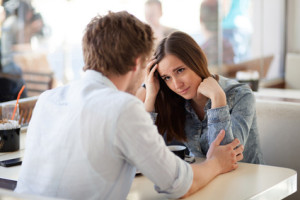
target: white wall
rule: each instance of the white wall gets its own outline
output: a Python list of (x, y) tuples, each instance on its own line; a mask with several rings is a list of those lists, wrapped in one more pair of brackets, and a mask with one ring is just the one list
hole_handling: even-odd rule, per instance
[(252, 40), (251, 57), (255, 58), (268, 56), (273, 54), (274, 58), (267, 75), (267, 79), (277, 78), (281, 76), (284, 64), (284, 59), (282, 55), (284, 54), (284, 36), (285, 32), (284, 28), (285, 5), (285, 1), (279, 0), (252, 0), (252, 13), (253, 31), (252, 38), (256, 38)]
[(287, 52), (292, 53), (300, 53), (300, 8), (300, 1), (298, 0), (288, 0), (287, 3), (287, 21), (288, 19), (287, 26)]

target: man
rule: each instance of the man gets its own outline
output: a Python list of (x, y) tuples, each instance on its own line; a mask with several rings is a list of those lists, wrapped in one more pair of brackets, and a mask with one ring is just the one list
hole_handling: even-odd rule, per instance
[(126, 12), (110, 13), (103, 17), (97, 16), (88, 24), (83, 40), (83, 50), (85, 62), (85, 77), (68, 85), (45, 92), (39, 97), (28, 129), (25, 155), (18, 182), (16, 192), (58, 197), (72, 199), (125, 199), (128, 193), (137, 168), (154, 182), (158, 192), (167, 193), (171, 199), (190, 195), (204, 186), (218, 174), (230, 171), (237, 167), (236, 162), (242, 158), (242, 147), (233, 149), (240, 144), (237, 140), (226, 146), (218, 146), (224, 136), (224, 130), (209, 150), (207, 160), (200, 164), (190, 165), (176, 156), (165, 146), (163, 138), (159, 135), (149, 113), (146, 112), (142, 102), (129, 93), (135, 93), (143, 80), (146, 60), (150, 53), (153, 45), (153, 34), (150, 27)]
[(218, 9), (219, 9), (217, 0), (206, 0), (202, 2), (200, 8), (200, 21), (201, 29), (205, 39), (204, 43), (200, 45), (203, 50), (204, 51), (208, 61), (208, 65), (212, 67), (219, 65), (219, 49), (222, 48), (222, 59), (220, 64), (224, 63), (225, 64), (234, 64), (234, 53), (233, 48), (230, 42), (226, 38), (222, 38), (222, 46), (219, 42), (218, 30), (219, 32), (218, 21), (219, 16)]

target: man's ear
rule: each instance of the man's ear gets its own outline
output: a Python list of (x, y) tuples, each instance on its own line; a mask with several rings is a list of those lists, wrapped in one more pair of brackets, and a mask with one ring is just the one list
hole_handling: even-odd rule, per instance
[(141, 57), (137, 57), (139, 58), (136, 58), (135, 63), (135, 65), (132, 69), (132, 71), (136, 71), (139, 66), (141, 68), (142, 67), (141, 64), (142, 66), (142, 61)]
[(132, 70), (134, 73), (137, 69), (137, 65), (135, 65), (132, 69)]

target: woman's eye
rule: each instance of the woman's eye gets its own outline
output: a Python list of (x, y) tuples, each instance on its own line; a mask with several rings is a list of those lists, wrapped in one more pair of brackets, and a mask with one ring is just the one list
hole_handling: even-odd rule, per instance
[(164, 77), (163, 80), (166, 81), (170, 79), (170, 77)]
[(184, 71), (185, 69), (184, 68), (180, 68), (180, 70), (179, 68), (177, 72), (180, 73)]

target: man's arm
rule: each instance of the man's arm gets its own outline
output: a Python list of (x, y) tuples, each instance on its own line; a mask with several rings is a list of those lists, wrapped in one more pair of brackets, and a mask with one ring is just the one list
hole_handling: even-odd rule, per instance
[(156, 127), (150, 117), (149, 113), (146, 112), (143, 104), (134, 97), (131, 102), (124, 102), (123, 109), (119, 117), (116, 125), (117, 129), (114, 139), (114, 150), (117, 156), (121, 156), (128, 162), (135, 166), (156, 185), (155, 188), (158, 192), (167, 194), (168, 198), (177, 198), (190, 195), (197, 191), (219, 174), (227, 172), (237, 167), (236, 163), (239, 159), (235, 156), (240, 153), (232, 149), (240, 143), (236, 141), (223, 147), (219, 145), (224, 136), (224, 130), (211, 146), (207, 154), (207, 161), (201, 164), (191, 165), (182, 160), (174, 154), (167, 148), (163, 139), (159, 134)]
[(202, 188), (206, 185), (213, 179), (220, 174), (232, 171), (238, 167), (237, 162), (243, 159), (243, 145), (241, 145), (237, 148), (236, 148), (240, 143), (238, 139), (236, 139), (230, 144), (224, 146), (220, 146), (220, 144), (223, 139), (225, 135), (225, 131), (223, 129), (219, 134), (215, 140), (211, 145), (209, 150), (207, 154), (207, 160), (202, 163), (198, 164), (192, 164), (192, 168), (194, 176), (193, 177), (193, 182), (189, 190), (183, 197), (187, 197), (191, 195)]

